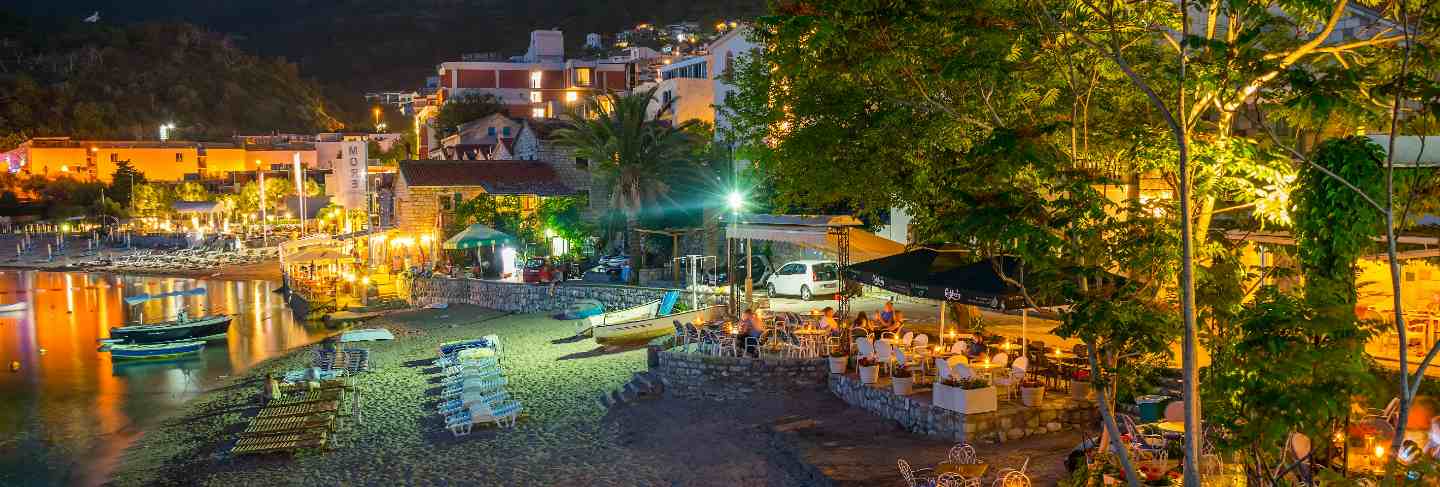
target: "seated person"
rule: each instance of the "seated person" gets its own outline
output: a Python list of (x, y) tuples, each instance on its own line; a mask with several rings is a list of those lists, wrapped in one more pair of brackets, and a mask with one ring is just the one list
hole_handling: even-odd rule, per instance
[(891, 332), (897, 335), (901, 335), (903, 332), (904, 319), (903, 312), (897, 310), (893, 313), (891, 321), (888, 324), (882, 321), (881, 324), (880, 331), (887, 332)]
[(1430, 427), (1427, 434), (1427, 442), (1424, 448), (1424, 453), (1440, 460), (1440, 416), (1432, 417)]
[(862, 331), (866, 334), (868, 334), (872, 331), (872, 327), (875, 326), (868, 318), (865, 312), (862, 311), (857, 314), (856, 318), (852, 321), (851, 326), (852, 334), (858, 333)]
[(818, 321), (817, 326), (819, 329), (828, 331), (832, 334), (839, 333), (840, 327), (835, 317), (835, 312), (833, 308), (827, 306), (822, 311), (820, 319)]
[(883, 309), (878, 314), (877, 318), (880, 323), (886, 327), (892, 326), (895, 320), (896, 311), (892, 300), (885, 303)]

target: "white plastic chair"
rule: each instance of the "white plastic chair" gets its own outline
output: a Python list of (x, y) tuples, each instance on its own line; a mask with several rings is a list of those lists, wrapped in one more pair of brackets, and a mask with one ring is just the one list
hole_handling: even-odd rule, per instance
[(875, 345), (873, 340), (867, 337), (859, 337), (855, 339), (857, 354), (857, 358), (870, 357), (874, 357), (875, 353)]
[(968, 478), (953, 472), (946, 472), (935, 479), (935, 487), (981, 487), (981, 478)]
[(885, 340), (881, 340), (876, 342), (875, 343), (875, 357), (882, 369), (889, 369), (890, 364), (894, 357), (894, 350), (891, 346), (890, 342)]
[(1031, 487), (1031, 482), (1027, 475), (1022, 472), (1016, 471), (1011, 471), (998, 476), (991, 487)]
[(960, 379), (970, 379), (974, 377), (974, 372), (967, 364), (959, 363), (952, 366), (951, 376)]
[(916, 334), (911, 342), (911, 346), (915, 348), (924, 348), (928, 347), (928, 335), (922, 334)]
[(1022, 356), (1015, 359), (1011, 366), (1028, 372), (1028, 357)]
[(951, 353), (964, 354), (966, 353), (968, 348), (966, 342), (961, 341), (957, 341), (951, 345), (950, 350)]
[(911, 347), (915, 336), (914, 332), (908, 331), (902, 336), (900, 343), (902, 347)]
[(937, 372), (937, 381), (942, 381), (950, 377), (950, 368), (946, 359), (941, 357), (936, 357), (934, 360), (934, 365)]
[(996, 364), (1000, 366), (1005, 366), (1009, 365), (1009, 355), (1003, 352), (995, 354), (992, 358), (992, 363)]
[(1025, 370), (1017, 367), (1011, 367), (1009, 374), (1000, 374), (994, 377), (992, 381), (993, 384), (1005, 390), (1005, 394), (1007, 398), (1013, 397), (1016, 387), (1023, 378), (1025, 374)]

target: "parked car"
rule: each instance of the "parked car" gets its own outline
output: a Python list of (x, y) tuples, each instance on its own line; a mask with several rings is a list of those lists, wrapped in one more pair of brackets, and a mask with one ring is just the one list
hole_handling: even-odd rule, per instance
[[(751, 258), (754, 269), (750, 275), (753, 283), (756, 287), (763, 287), (765, 284), (772, 267), (768, 258), (763, 255), (755, 255)], [(720, 260), (714, 273), (705, 275), (702, 280), (709, 285), (720, 285), (729, 283), (729, 277), (725, 269), (726, 261)], [(742, 284), (747, 272), (743, 257), (735, 262), (737, 282)]]
[(790, 295), (798, 296), (804, 300), (810, 300), (816, 295), (832, 295), (841, 292), (841, 285), (838, 265), (833, 261), (811, 260), (792, 261), (782, 266), (771, 275), (766, 286), (771, 296)]
[(543, 282), (541, 271), (549, 261), (548, 257), (537, 256), (528, 258), (525, 263), (522, 272), (522, 281), (525, 283), (538, 283)]

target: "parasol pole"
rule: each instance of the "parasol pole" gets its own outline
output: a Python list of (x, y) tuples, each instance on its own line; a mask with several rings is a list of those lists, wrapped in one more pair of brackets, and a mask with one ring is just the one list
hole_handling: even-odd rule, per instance
[(940, 302), (939, 325), (939, 343), (943, 351), (944, 343), (944, 337), (946, 326), (945, 312), (949, 302), (943, 299)]
[(1021, 352), (1022, 357), (1028, 349), (1028, 307), (1026, 308), (1022, 308), (1022, 347)]

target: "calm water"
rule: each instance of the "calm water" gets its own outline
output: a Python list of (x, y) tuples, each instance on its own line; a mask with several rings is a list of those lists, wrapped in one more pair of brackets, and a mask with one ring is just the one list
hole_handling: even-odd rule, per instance
[[(0, 433), (0, 485), (95, 485), (104, 482), (124, 449), (142, 434), (143, 430), (207, 388), (266, 359), (323, 338), (324, 327), (306, 328), (295, 321), (279, 295), (271, 292), (277, 284), (263, 281), (221, 281), (76, 273), (0, 271), (0, 305), (25, 300), (27, 311), (0, 314)], [(172, 318), (182, 305), (235, 315), (226, 340), (210, 341), (200, 355), (173, 361), (112, 362), (109, 354), (97, 351), (97, 339), (108, 337), (108, 328), (139, 319), (148, 322)], [(128, 307), (122, 297), (203, 287), (208, 295), (164, 298)], [(12, 362), (19, 361), (20, 369), (12, 372)]]

